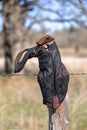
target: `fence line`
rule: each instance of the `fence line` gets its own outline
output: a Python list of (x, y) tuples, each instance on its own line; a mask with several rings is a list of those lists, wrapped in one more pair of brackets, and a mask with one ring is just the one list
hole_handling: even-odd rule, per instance
[[(1, 75), (0, 73), (0, 77), (14, 77), (12, 76), (17, 77), (36, 77), (37, 75), (37, 73), (33, 73), (25, 74), (14, 74), (16, 73), (8, 74), (2, 73)], [(69, 73), (70, 76), (87, 76), (87, 73), (81, 72), (83, 73)]]

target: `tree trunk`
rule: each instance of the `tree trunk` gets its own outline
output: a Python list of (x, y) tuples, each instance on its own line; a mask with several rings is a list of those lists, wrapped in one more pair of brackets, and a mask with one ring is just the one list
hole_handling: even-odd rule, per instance
[(12, 50), (12, 46), (8, 37), (8, 33), (6, 28), (4, 24), (4, 49), (5, 63), (5, 73), (8, 74), (12, 73), (12, 65), (13, 61)]
[(4, 49), (5, 63), (5, 73), (8, 74), (12, 73), (12, 63), (13, 65), (12, 61), (13, 63), (12, 49), (12, 45), (10, 37), (11, 33), (10, 24), (11, 26), (11, 18), (10, 17), (11, 13), (11, 9), (9, 9), (11, 5), (11, 0), (8, 1), (8, 2), (5, 0), (3, 2), (3, 8), (4, 22)]
[[(15, 50), (14, 46), (15, 46), (17, 42), (13, 42), (16, 41), (17, 41), (23, 38), (23, 37), (22, 33), (23, 35), (22, 25), (23, 25), (21, 21), (23, 20), (20, 17), (19, 19), (20, 15), (21, 9), (18, 4), (18, 1), (12, 0), (6, 1), (8, 0), (4, 0), (3, 5), (4, 22), (4, 48), (5, 64), (5, 73), (9, 74), (12, 73), (13, 69), (14, 56), (15, 56), (17, 49)], [(18, 43), (21, 45), (21, 42)]]
[(4, 50), (5, 55), (4, 53), (5, 57), (5, 73), (9, 74), (12, 73), (13, 67), (13, 63), (16, 56), (23, 45), (25, 39), (24, 36), (23, 23), (24, 25), (25, 16), (22, 15), (26, 13), (25, 12), (29, 11), (27, 7), (30, 7), (28, 6), (36, 3), (34, 2), (29, 2), (25, 1), (24, 5), (22, 6), (19, 5), (20, 0), (3, 0), (3, 7), (4, 23), (4, 48), (5, 52)]

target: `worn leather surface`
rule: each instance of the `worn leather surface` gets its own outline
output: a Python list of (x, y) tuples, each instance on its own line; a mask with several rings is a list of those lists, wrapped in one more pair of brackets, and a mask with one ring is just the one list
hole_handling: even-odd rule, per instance
[(49, 45), (48, 49), (46, 49), (42, 46), (38, 47), (40, 46), (32, 47), (34, 48), (27, 49), (26, 53), (23, 58), (23, 59), (19, 64), (18, 62), (21, 56), (23, 51), (19, 53), (16, 59), (15, 64), (15, 72), (18, 72), (22, 70), (27, 60), (33, 57), (37, 57), (39, 62), (39, 68), (40, 70), (38, 74), (38, 83), (39, 83), (43, 98), (43, 102), (44, 104), (48, 104), (52, 105), (53, 103), (53, 98), (54, 96), (58, 96), (59, 105), (60, 104), (61, 104), (65, 97), (68, 89), (69, 78), (69, 74), (61, 60), (60, 53), (57, 46), (55, 42), (53, 44)]
[[(44, 45), (43, 46), (46, 50), (48, 48), (47, 44), (55, 39), (50, 35), (48, 35), (50, 34), (46, 35), (40, 38), (36, 43), (38, 45)], [(43, 43), (44, 43), (45, 44), (43, 44)]]

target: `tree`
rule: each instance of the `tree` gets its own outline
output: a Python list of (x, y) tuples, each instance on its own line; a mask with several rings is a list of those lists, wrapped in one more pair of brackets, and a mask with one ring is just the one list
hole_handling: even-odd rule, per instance
[[(47, 0), (41, 1), (43, 0), (0, 0), (3, 1), (3, 6), (4, 24), (4, 41), (5, 59), (5, 73), (11, 73), (12, 71), (13, 53), (13, 45), (14, 45), (19, 42), (22, 43), (24, 42), (24, 30), (23, 28), (25, 23), (27, 23), (24, 21), (29, 21), (29, 25), (28, 23), (26, 29), (32, 29), (33, 25), (37, 24), (38, 25), (44, 29), (45, 29), (46, 26), (45, 26), (47, 22), (53, 26), (54, 21), (55, 22), (58, 23), (62, 23), (63, 27), (66, 27), (67, 22), (68, 24), (68, 28), (71, 28), (71, 30), (74, 30), (74, 28), (87, 27), (87, 4), (85, 0), (52, 0), (54, 1)], [(47, 29), (49, 29), (48, 27)]]
[[(34, 22), (30, 24), (33, 25), (34, 25), (33, 23), (36, 23), (40, 25), (40, 23), (43, 24), (46, 22), (48, 22), (52, 24), (55, 22), (56, 23), (60, 23), (64, 25), (65, 28), (66, 24), (68, 24), (68, 28), (71, 28), (71, 30), (75, 30), (73, 28), (87, 27), (87, 2), (84, 0), (54, 0), (52, 1), (48, 0), (42, 1), (40, 0), (37, 4), (38, 9), (37, 10), (35, 15), (37, 15), (37, 17), (33, 17), (31, 13), (31, 15), (32, 21)], [(30, 25), (29, 26), (30, 28)]]
[[(29, 6), (34, 4), (34, 1), (32, 2), (23, 1), (23, 3), (24, 4), (20, 5), (21, 0), (3, 0), (3, 6), (4, 22), (4, 44), (5, 60), (5, 73), (9, 74), (10, 72), (11, 74), (13, 69), (12, 68), (13, 64), (12, 66), (13, 60), (13, 46), (14, 44), (12, 43), (17, 43), (16, 42), (21, 39), (21, 43), (23, 39), (23, 28), (24, 18), (23, 14), (27, 12), (27, 11), (31, 11), (32, 9), (33, 8), (29, 8)], [(15, 38), (14, 36), (15, 34)]]

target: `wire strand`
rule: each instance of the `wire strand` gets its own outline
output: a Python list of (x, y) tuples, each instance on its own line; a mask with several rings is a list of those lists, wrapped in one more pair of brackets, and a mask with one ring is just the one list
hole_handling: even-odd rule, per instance
[[(0, 77), (14, 77), (12, 76), (17, 77), (35, 77), (39, 74), (35, 73), (23, 74), (14, 74), (16, 73), (8, 74), (2, 73), (1, 75), (0, 73)], [(81, 72), (83, 73), (69, 73), (70, 76), (87, 76), (87, 73)]]

